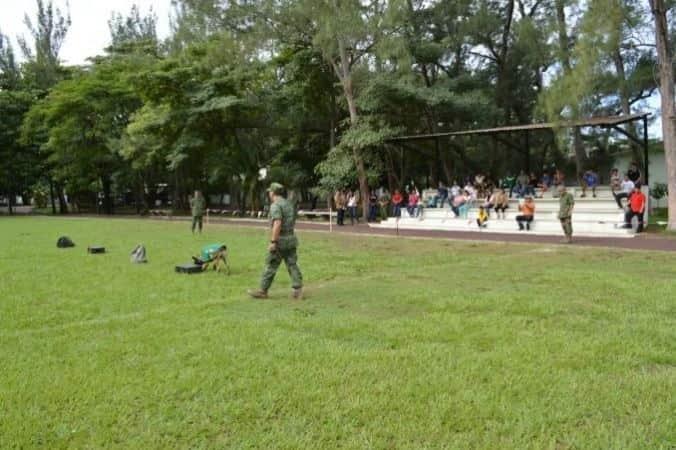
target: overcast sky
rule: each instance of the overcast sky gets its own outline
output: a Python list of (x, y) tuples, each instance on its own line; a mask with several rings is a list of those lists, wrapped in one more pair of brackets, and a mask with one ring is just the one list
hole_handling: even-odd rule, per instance
[[(103, 50), (110, 42), (110, 35), (107, 23), (113, 11), (126, 15), (135, 3), (140, 7), (142, 14), (146, 14), (151, 6), (158, 17), (158, 33), (161, 39), (169, 34), (169, 18), (171, 0), (69, 0), (72, 23), (59, 57), (67, 64), (83, 64), (88, 57), (102, 54)], [(28, 37), (29, 33), (24, 23), (24, 15), (28, 14), (34, 23), (37, 11), (37, 0), (0, 0), (0, 31), (11, 38), (18, 55), (19, 53), (16, 36), (22, 34)], [(53, 0), (54, 6), (65, 10), (66, 0)]]

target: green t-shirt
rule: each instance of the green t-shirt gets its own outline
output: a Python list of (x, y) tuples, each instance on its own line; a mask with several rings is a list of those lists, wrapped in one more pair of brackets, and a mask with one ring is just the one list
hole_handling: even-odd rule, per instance
[(200, 259), (205, 262), (210, 261), (214, 258), (215, 254), (225, 245), (223, 244), (211, 244), (202, 248), (200, 256)]

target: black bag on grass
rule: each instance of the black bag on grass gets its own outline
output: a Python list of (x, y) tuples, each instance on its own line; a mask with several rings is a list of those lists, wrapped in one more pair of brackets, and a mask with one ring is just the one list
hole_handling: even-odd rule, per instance
[(57, 248), (68, 248), (75, 247), (75, 245), (72, 240), (69, 237), (65, 236), (61, 236), (57, 241)]

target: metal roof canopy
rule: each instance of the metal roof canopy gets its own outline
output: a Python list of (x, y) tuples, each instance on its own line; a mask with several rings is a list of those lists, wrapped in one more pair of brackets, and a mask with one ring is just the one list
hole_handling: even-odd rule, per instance
[[(387, 142), (394, 143), (419, 140), (427, 140), (434, 139), (438, 150), (439, 144), (439, 139), (445, 137), (476, 135), (495, 135), (503, 133), (520, 132), (525, 132), (527, 136), (530, 131), (547, 130), (554, 130), (564, 128), (575, 128), (590, 127), (611, 128), (619, 132), (638, 144), (643, 146), (644, 152), (644, 177), (647, 184), (648, 178), (648, 125), (647, 123), (650, 113), (635, 113), (637, 114), (596, 117), (582, 120), (558, 122), (541, 123), (480, 129), (417, 135), (396, 137), (385, 140)], [(642, 140), (620, 128), (619, 125), (639, 120), (643, 120), (643, 138)]]

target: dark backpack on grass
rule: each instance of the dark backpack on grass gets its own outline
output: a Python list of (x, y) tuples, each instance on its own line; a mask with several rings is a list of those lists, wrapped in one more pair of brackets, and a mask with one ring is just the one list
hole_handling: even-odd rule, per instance
[(75, 245), (72, 240), (68, 237), (67, 236), (63, 236), (58, 239), (57, 243), (57, 247), (60, 248), (68, 248), (75, 247)]

